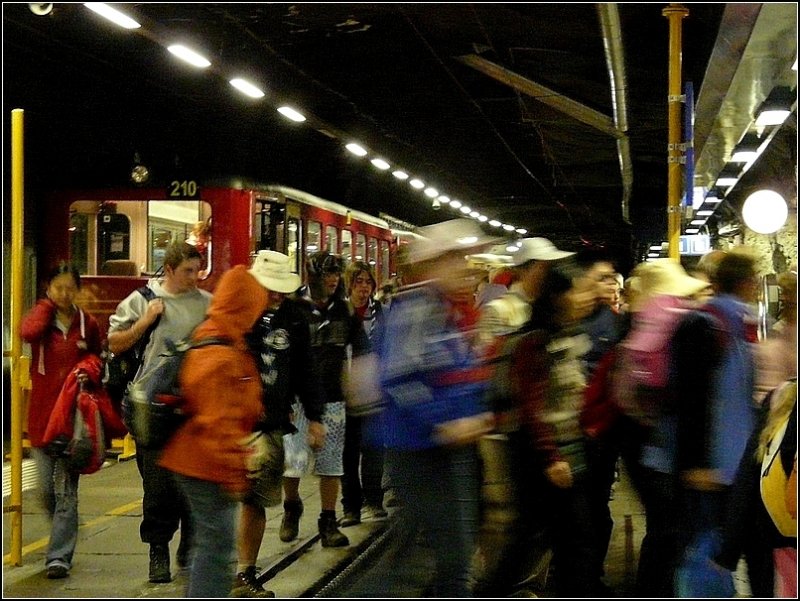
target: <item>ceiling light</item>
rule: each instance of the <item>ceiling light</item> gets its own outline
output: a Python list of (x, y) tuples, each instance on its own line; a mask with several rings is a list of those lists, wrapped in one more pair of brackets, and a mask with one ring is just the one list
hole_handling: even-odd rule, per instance
[(699, 228), (688, 228), (685, 230), (687, 234), (695, 234), (699, 232)]
[(700, 216), (708, 216), (713, 215), (714, 211), (710, 210), (699, 210), (701, 211), (697, 211), (697, 215)]
[(788, 86), (779, 86), (773, 89), (758, 109), (755, 124), (760, 127), (766, 126), (782, 124), (789, 115), (791, 111), (791, 107), (794, 100), (794, 94)]
[(513, 246), (508, 246), (506, 247), (506, 251), (510, 253), (518, 252), (520, 249), (519, 247), (515, 246), (511, 245)]
[(392, 172), (392, 175), (396, 178), (400, 180), (404, 180), (408, 179), (409, 175), (401, 170), (397, 170)]
[(441, 204), (439, 200), (435, 198), (432, 202), (432, 209), (435, 210), (439, 210), (441, 206)]
[(425, 183), (420, 180), (415, 178), (410, 181), (410, 185), (416, 189), (421, 189), (425, 187)]
[(480, 215), (481, 214), (477, 211), (471, 211), (469, 214), (470, 216), (474, 218), (478, 218)]
[[(84, 6), (97, 14), (102, 16), (117, 25), (126, 29), (136, 29), (141, 27), (141, 25), (133, 19), (104, 3), (84, 3)], [(52, 9), (52, 4), (49, 4), (51, 11)], [(39, 6), (47, 6), (43, 4)]]
[(654, 251), (659, 251), (662, 249), (662, 245), (660, 244), (658, 245), (651, 245), (649, 248)]
[(468, 214), (471, 212), (471, 208), (465, 205), (463, 206), (461, 206), (459, 210), (464, 214)]
[(439, 194), (438, 190), (434, 189), (436, 188), (429, 187), (424, 190), (424, 192), (428, 197), (433, 198), (437, 197)]
[(371, 163), (377, 168), (383, 170), (387, 170), (390, 168), (390, 164), (381, 158), (376, 158), (371, 160)]
[(722, 187), (730, 187), (737, 183), (740, 173), (738, 168), (727, 164), (720, 173), (716, 181), (716, 185)]
[(478, 220), (482, 222), (486, 222), (488, 219), (488, 217), (484, 215), (479, 215)]
[(443, 204), (449, 204), (450, 202), (450, 198), (444, 195), (442, 195), (438, 197), (438, 200)]
[(746, 163), (750, 162), (759, 156), (759, 148), (761, 144), (761, 141), (757, 135), (752, 133), (747, 133), (736, 146), (730, 159), (731, 162), (742, 163)]
[(361, 157), (367, 155), (367, 151), (357, 143), (349, 143), (344, 147), (353, 154)]
[(527, 230), (523, 228), (518, 228), (515, 230), (517, 234), (523, 235), (527, 234)]
[(648, 256), (650, 258), (659, 258), (660, 256), (660, 254), (658, 253), (649, 253)]
[(289, 119), (296, 122), (302, 122), (306, 120), (306, 117), (294, 109), (290, 107), (286, 106), (282, 106), (277, 109), (279, 113), (280, 113)]
[(252, 98), (260, 98), (264, 97), (265, 93), (253, 84), (241, 78), (235, 78), (228, 81), (231, 85), (246, 95)]
[(742, 210), (742, 216), (745, 223), (751, 230), (761, 234), (771, 234), (780, 229), (786, 221), (788, 214), (788, 209), (785, 199), (775, 191), (765, 189), (756, 191), (745, 200)]
[(512, 225), (508, 224), (504, 224), (503, 226), (502, 224), (503, 229), (507, 231), (512, 231), (516, 228)]
[(714, 204), (714, 205), (718, 204), (722, 202), (722, 198), (719, 197), (717, 192), (712, 192), (706, 197), (704, 202), (707, 204)]
[(705, 220), (701, 219), (691, 220), (690, 223), (692, 225), (703, 225), (705, 222)]
[(488, 224), (494, 227), (499, 227), (502, 225), (501, 222), (500, 222), (496, 220), (490, 220)]
[(462, 206), (462, 203), (460, 201), (456, 200), (452, 200), (450, 204), (451, 207), (457, 209)]
[(179, 58), (192, 65), (201, 68), (206, 68), (212, 64), (206, 58), (184, 46), (180, 44), (173, 44), (167, 48), (170, 52)]

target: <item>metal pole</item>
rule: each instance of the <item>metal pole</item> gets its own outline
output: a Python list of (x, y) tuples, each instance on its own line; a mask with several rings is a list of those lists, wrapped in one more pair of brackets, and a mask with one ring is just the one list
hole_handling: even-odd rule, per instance
[(681, 184), (682, 176), (681, 163), (683, 158), (681, 148), (681, 111), (682, 21), (690, 12), (680, 4), (671, 4), (661, 12), (669, 21), (669, 73), (668, 96), (668, 228), (667, 234), (669, 258), (679, 259), (679, 251), (681, 216)]
[(12, 109), (12, 233), (11, 256), (11, 346), (10, 352), (11, 376), (11, 487), (10, 504), (3, 510), (12, 512), (10, 562), (16, 566), (21, 566), (22, 548), (22, 456), (23, 438), (22, 382), (25, 376), (21, 372), (21, 342), (19, 332), (22, 315), (23, 291), (22, 281), (23, 273), (24, 173), (24, 111), (20, 109)]

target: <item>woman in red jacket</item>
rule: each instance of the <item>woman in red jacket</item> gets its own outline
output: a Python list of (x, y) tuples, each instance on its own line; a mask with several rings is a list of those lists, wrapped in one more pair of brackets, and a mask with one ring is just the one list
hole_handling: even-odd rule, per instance
[(48, 578), (63, 578), (68, 576), (77, 539), (78, 523), (78, 473), (68, 469), (64, 459), (51, 457), (46, 452), (43, 437), (61, 389), (68, 375), (77, 363), (91, 353), (101, 354), (101, 339), (99, 327), (95, 319), (75, 305), (75, 299), (80, 287), (80, 275), (75, 267), (62, 263), (49, 274), (47, 281), (46, 299), (41, 299), (23, 319), (21, 325), (21, 337), (32, 346), (31, 380), (32, 386), (28, 412), (28, 433), (39, 476), (43, 503), (52, 520), (49, 544), (45, 559)]

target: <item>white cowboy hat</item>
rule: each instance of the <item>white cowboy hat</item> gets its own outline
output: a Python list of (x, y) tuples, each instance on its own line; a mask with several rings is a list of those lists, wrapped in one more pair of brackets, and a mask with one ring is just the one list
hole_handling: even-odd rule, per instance
[(458, 218), (418, 228), (417, 232), (423, 237), (412, 240), (408, 246), (407, 262), (412, 263), (434, 259), (452, 251), (462, 251), (465, 256), (469, 254), (471, 250), (497, 242), (499, 240), (486, 235), (476, 222), (468, 219)]
[(291, 271), (290, 258), (286, 255), (277, 251), (265, 250), (260, 250), (254, 260), (249, 272), (262, 286), (271, 291), (288, 294), (296, 291), (301, 286), (301, 280), (299, 275)]

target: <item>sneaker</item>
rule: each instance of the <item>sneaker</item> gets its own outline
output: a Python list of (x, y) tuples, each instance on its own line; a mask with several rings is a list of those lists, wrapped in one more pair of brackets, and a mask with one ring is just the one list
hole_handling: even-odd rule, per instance
[(230, 595), (237, 598), (274, 598), (275, 594), (273, 591), (265, 590), (258, 580), (258, 574), (255, 566), (250, 566), (243, 571), (238, 573)]
[(68, 569), (62, 565), (55, 564), (47, 567), (46, 574), (47, 579), (62, 579), (68, 577), (69, 573)]
[(301, 500), (295, 501), (284, 501), (284, 513), (279, 532), (279, 539), (284, 542), (289, 542), (297, 538), (299, 530), (299, 521), (303, 511), (303, 504)]
[(169, 547), (165, 544), (151, 544), (150, 549), (149, 578), (149, 582), (154, 583), (167, 583), (171, 582), (170, 565), (170, 560)]
[(361, 517), (360, 512), (356, 511), (345, 511), (342, 517), (339, 521), (339, 526), (343, 528), (359, 524), (361, 523)]
[(384, 519), (388, 517), (388, 512), (379, 505), (366, 505), (362, 510), (362, 519), (367, 520), (380, 520)]

